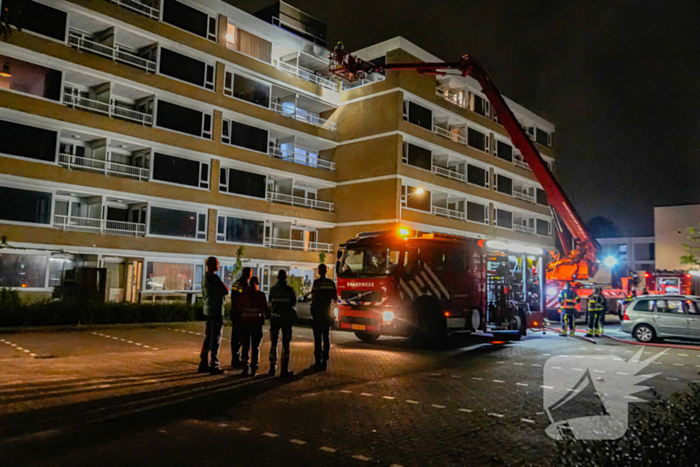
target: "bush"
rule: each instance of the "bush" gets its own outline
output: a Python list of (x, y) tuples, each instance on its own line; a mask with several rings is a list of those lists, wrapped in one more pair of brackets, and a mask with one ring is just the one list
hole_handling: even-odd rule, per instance
[(0, 327), (59, 325), (95, 324), (144, 323), (194, 321), (203, 319), (202, 307), (201, 303), (193, 305), (182, 303), (171, 304), (125, 303), (108, 302), (104, 303), (84, 300), (43, 301), (32, 303), (23, 303), (16, 291), (5, 289), (0, 289)]
[(690, 384), (690, 393), (676, 394), (672, 400), (659, 399), (640, 408), (632, 406), (631, 419), (635, 420), (621, 439), (614, 441), (582, 441), (567, 439), (557, 443), (557, 452), (558, 458), (554, 465), (563, 466), (623, 467), (634, 466), (694, 466), (700, 463), (700, 385)]

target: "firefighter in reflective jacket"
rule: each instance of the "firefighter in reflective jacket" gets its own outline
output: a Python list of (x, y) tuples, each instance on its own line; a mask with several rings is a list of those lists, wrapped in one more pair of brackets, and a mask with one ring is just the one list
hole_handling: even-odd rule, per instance
[(593, 294), (588, 299), (588, 328), (587, 337), (594, 337), (602, 336), (603, 332), (603, 323), (605, 314), (606, 302), (605, 298), (602, 293), (602, 289), (600, 287), (596, 287)]
[(636, 297), (636, 291), (635, 289), (631, 289), (631, 290), (624, 300), (623, 312), (627, 307)]
[(268, 374), (274, 377), (277, 365), (277, 349), (280, 331), (282, 335), (281, 377), (289, 377), (293, 375), (293, 372), (289, 370), (290, 352), (290, 345), (292, 337), (292, 327), (295, 316), (296, 294), (293, 288), (287, 284), (287, 270), (281, 269), (278, 274), (278, 283), (270, 289), (269, 298), (271, 306), (270, 309), (270, 332), (271, 344), (269, 356), (270, 368)]
[(576, 305), (580, 303), (580, 298), (571, 288), (571, 284), (567, 283), (564, 290), (559, 294), (558, 299), (560, 306), (562, 324), (561, 335), (566, 337), (568, 328), (570, 336), (575, 336), (575, 311)]

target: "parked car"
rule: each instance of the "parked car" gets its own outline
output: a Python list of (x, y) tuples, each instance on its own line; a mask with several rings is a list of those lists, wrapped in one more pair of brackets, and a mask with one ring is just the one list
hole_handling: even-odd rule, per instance
[[(306, 322), (310, 323), (312, 321), (311, 308), (310, 310), (312, 296), (311, 292), (309, 292), (297, 298), (297, 302), (296, 307), (297, 317), (300, 322)], [(337, 306), (335, 303), (333, 306), (333, 312), (337, 320)]]
[(635, 298), (624, 310), (621, 322), (621, 329), (633, 335), (638, 341), (646, 343), (665, 338), (700, 339), (700, 297), (684, 295), (647, 295)]

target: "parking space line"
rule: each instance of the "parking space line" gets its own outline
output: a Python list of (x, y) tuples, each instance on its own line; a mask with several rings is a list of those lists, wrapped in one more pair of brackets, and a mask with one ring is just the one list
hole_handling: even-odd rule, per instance
[(330, 447), (324, 446), (323, 446), (319, 448), (319, 450), (331, 453), (335, 453), (336, 451), (336, 449)]
[(299, 445), (303, 445), (307, 443), (306, 442), (302, 440), (295, 439), (291, 439), (290, 442), (291, 443)]
[(272, 438), (274, 438), (278, 437), (278, 434), (267, 432), (266, 432), (261, 435)]
[(432, 404), (431, 406), (434, 408), (443, 409), (447, 406), (441, 405)]
[(493, 413), (488, 413), (488, 417), (489, 416), (500, 418), (503, 418), (504, 416), (503, 414)]
[(357, 455), (353, 455), (352, 458), (363, 461), (369, 461), (372, 459), (368, 457), (362, 455), (356, 454)]
[(516, 385), (521, 386), (528, 386), (528, 384), (524, 383), (517, 382)]
[(470, 409), (461, 408), (459, 409), (458, 410), (458, 411), (467, 413), (471, 413), (474, 411)]
[(414, 404), (419, 404), (419, 402), (414, 400), (406, 400), (407, 403)]
[(535, 424), (533, 423), (537, 423), (533, 420), (524, 418), (521, 418), (521, 421), (528, 423)]
[(381, 398), (389, 400), (394, 400), (395, 398), (396, 397), (388, 396), (384, 396)]

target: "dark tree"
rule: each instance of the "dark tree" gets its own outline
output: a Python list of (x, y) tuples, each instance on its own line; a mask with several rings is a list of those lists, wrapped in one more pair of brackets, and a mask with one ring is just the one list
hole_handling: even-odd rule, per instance
[(597, 216), (589, 220), (587, 224), (587, 231), (595, 238), (604, 238), (619, 237), (621, 232), (613, 222), (606, 218), (601, 216)]

